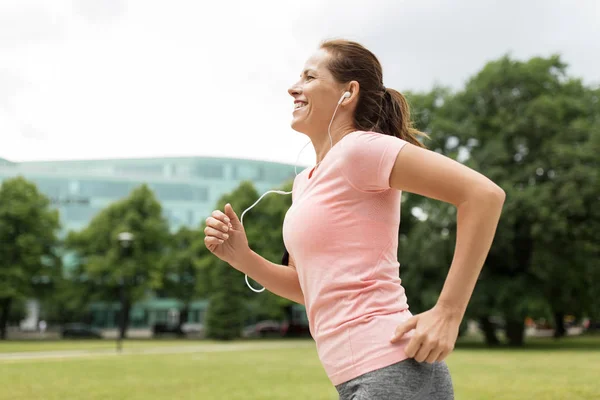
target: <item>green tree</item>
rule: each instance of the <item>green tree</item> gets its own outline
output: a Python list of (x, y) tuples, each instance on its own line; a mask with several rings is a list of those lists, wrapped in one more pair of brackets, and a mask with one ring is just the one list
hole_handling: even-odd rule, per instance
[(524, 318), (528, 315), (546, 315), (549, 311), (559, 318), (566, 312), (582, 313), (591, 307), (577, 294), (586, 293), (586, 282), (583, 278), (598, 269), (597, 246), (592, 238), (594, 229), (598, 229), (599, 214), (594, 205), (598, 199), (598, 128), (599, 112), (598, 91), (585, 87), (581, 81), (567, 76), (566, 66), (557, 55), (547, 58), (536, 58), (523, 62), (506, 57), (489, 63), (440, 109), (431, 128), (433, 134), (457, 138), (457, 148), (469, 155), (466, 163), (498, 183), (507, 192), (507, 199), (494, 243), (474, 295), (473, 304), (483, 309), (482, 313), (499, 312), (506, 320), (506, 331), (510, 344), (523, 344)]
[[(263, 198), (253, 209), (248, 212), (244, 218), (249, 244), (252, 249), (269, 261), (280, 264), (285, 249), (282, 232), (283, 222), (286, 214), (292, 203), (291, 195), (283, 195), (271, 193)], [(257, 320), (264, 319), (271, 319), (280, 320), (286, 316), (290, 306), (294, 303), (290, 300), (272, 293), (266, 290), (259, 294), (251, 291), (242, 280), (241, 284), (245, 289), (245, 295), (247, 303), (252, 311), (252, 317)], [(289, 182), (279, 189), (290, 193), (293, 184)], [(260, 285), (249, 278), (250, 285), (260, 290)], [(246, 218), (252, 214), (253, 218), (252, 223), (246, 222)]]
[(191, 302), (196, 298), (201, 296), (204, 286), (202, 280), (208, 279), (200, 265), (199, 261), (206, 253), (204, 244), (199, 238), (203, 237), (198, 231), (185, 227), (183, 227), (171, 236), (167, 250), (164, 254), (163, 261), (162, 285), (158, 293), (164, 296), (168, 296), (176, 298), (182, 302), (182, 307), (180, 311), (179, 326), (180, 333), (182, 324), (186, 322)]
[[(246, 319), (247, 309), (245, 300), (247, 287), (244, 282), (244, 275), (226, 263), (211, 254), (205, 256), (205, 260), (201, 261), (201, 267), (207, 269), (211, 280), (210, 287), (209, 304), (206, 315), (207, 336), (214, 339), (229, 340), (239, 337), (244, 323)], [(231, 204), (237, 215), (241, 218), (241, 213), (258, 199), (258, 194), (252, 184), (244, 181), (237, 189), (219, 199), (216, 208), (222, 211), (227, 203)], [(244, 224), (248, 238), (256, 236), (256, 214), (249, 212), (244, 218)]]
[[(70, 233), (67, 242), (69, 248), (75, 251), (80, 261), (78, 270), (80, 279), (86, 282), (86, 286), (96, 300), (115, 301), (118, 297), (122, 286), (123, 292), (121, 313), (120, 336), (125, 337), (128, 326), (129, 312), (133, 303), (143, 298), (150, 290), (159, 288), (162, 282), (160, 261), (167, 245), (169, 233), (167, 221), (163, 216), (161, 206), (150, 189), (146, 185), (142, 185), (131, 192), (128, 197), (110, 205), (99, 213), (83, 231)], [(119, 243), (118, 235), (123, 232), (133, 233), (133, 240), (127, 252)]]
[[(398, 258), (400, 262), (400, 276), (407, 295), (410, 308), (413, 313), (423, 312), (435, 306), (452, 261), (456, 234), (456, 211), (453, 205), (410, 193), (403, 193), (401, 211), (402, 218), (399, 234)], [(445, 124), (445, 120), (439, 116), (452, 98), (451, 90), (437, 85), (429, 93), (407, 93), (407, 98), (411, 106), (411, 116), (416, 128), (428, 134), (429, 138), (423, 140), (428, 149), (455, 159), (459, 157), (458, 140), (437, 126)], [(462, 334), (466, 327), (466, 318), (461, 327)]]
[(48, 283), (56, 273), (57, 263), (56, 249), (59, 243), (57, 235), (60, 228), (58, 212), (50, 208), (50, 202), (44, 195), (40, 193), (35, 185), (21, 177), (17, 177), (3, 182), (0, 190), (0, 256), (0, 339), (4, 339), (6, 334), (6, 325), (10, 315), (12, 304), (23, 298), (35, 295), (39, 289)]
[(77, 276), (70, 276), (63, 270), (63, 274), (54, 278), (50, 287), (45, 294), (40, 300), (41, 307), (40, 312), (40, 318), (45, 320), (49, 324), (63, 324), (71, 322), (81, 322), (89, 320), (89, 314), (87, 310), (91, 297), (86, 280), (81, 279)]

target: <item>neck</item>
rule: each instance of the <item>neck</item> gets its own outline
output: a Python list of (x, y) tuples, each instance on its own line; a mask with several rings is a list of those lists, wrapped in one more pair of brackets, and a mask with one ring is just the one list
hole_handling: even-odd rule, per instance
[(331, 136), (331, 141), (327, 129), (323, 132), (311, 138), (312, 143), (315, 149), (317, 165), (318, 166), (331, 149), (334, 146), (346, 135), (356, 130), (351, 124), (341, 124), (337, 126), (332, 125), (330, 130)]

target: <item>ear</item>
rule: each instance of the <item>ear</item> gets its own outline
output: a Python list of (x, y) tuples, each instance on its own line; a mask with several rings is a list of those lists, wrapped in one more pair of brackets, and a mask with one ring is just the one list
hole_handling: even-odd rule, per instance
[(350, 97), (345, 99), (342, 103), (342, 105), (347, 105), (352, 104), (357, 102), (360, 90), (360, 86), (358, 82), (356, 81), (350, 81), (345, 90), (351, 93)]

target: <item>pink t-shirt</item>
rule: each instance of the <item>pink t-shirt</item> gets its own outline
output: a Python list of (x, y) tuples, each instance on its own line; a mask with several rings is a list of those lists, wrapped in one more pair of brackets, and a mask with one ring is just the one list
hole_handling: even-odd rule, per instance
[(295, 262), (304, 298), (312, 336), (316, 343), (320, 360), (331, 382), (336, 385), (368, 372), (387, 366), (407, 358), (403, 350), (408, 340), (391, 344), (390, 339), (397, 326), (411, 316), (399, 275), (397, 255), (401, 192), (389, 187), (389, 177), (398, 153), (407, 142), (394, 137), (372, 132), (357, 131), (344, 136), (329, 152), (316, 169), (305, 169), (295, 178), (292, 197), (293, 203), (286, 215), (283, 227), (283, 236), (286, 247)]

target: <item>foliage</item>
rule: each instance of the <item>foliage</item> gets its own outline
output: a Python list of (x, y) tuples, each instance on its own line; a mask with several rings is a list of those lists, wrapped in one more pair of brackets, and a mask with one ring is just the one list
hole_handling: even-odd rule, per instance
[[(600, 198), (599, 158), (600, 100), (598, 89), (585, 87), (580, 80), (567, 77), (566, 66), (557, 55), (547, 58), (536, 58), (523, 62), (504, 57), (489, 63), (469, 81), (463, 90), (450, 95), (444, 90), (418, 96), (416, 114), (436, 143), (435, 147), (452, 156), (448, 148), (454, 149), (454, 157), (464, 156), (467, 165), (479, 171), (500, 185), (507, 192), (507, 199), (496, 237), (469, 308), (469, 315), (477, 317), (499, 314), (506, 319), (509, 339), (514, 344), (522, 344), (524, 316), (544, 316), (551, 312), (558, 318), (568, 312), (577, 315), (596, 313), (598, 309), (598, 281), (599, 261), (599, 245), (596, 236), (600, 226), (600, 211), (595, 206)], [(439, 252), (439, 263), (446, 268), (447, 257), (445, 252)], [(434, 230), (436, 222), (432, 222), (430, 227)]]
[(11, 314), (11, 305), (29, 296), (33, 296), (41, 292), (57, 273), (60, 267), (56, 251), (59, 242), (57, 234), (60, 227), (58, 213), (50, 208), (50, 203), (47, 197), (40, 193), (34, 184), (21, 177), (17, 177), (3, 182), (0, 188), (0, 253), (0, 338), (4, 339), (6, 325)]
[[(162, 214), (161, 206), (150, 189), (145, 184), (132, 191), (128, 197), (110, 205), (99, 213), (83, 231), (70, 233), (67, 240), (68, 247), (75, 252), (80, 261), (78, 278), (82, 280), (96, 300), (105, 300), (112, 301), (119, 298), (119, 291), (122, 283), (124, 297), (122, 310), (127, 318), (132, 303), (143, 298), (151, 290), (161, 286), (161, 261), (169, 236), (168, 225)], [(130, 248), (123, 247), (118, 239), (118, 235), (123, 232), (133, 233), (133, 239)], [(121, 327), (121, 335), (125, 335), (127, 324)]]

